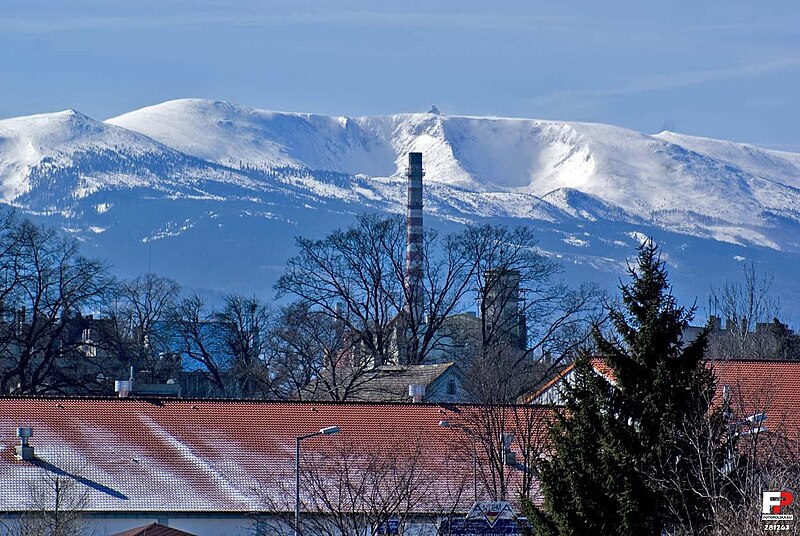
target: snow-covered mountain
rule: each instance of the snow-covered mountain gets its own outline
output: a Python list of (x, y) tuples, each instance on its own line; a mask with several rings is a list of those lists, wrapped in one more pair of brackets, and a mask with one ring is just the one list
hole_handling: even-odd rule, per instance
[[(488, 220), (531, 224), (539, 230), (544, 250), (565, 260), (576, 277), (614, 278), (641, 233), (659, 235), (671, 260), (700, 295), (713, 278), (735, 273), (743, 257), (763, 263), (768, 271), (788, 274), (800, 251), (800, 154), (773, 151), (749, 145), (662, 132), (653, 136), (609, 125), (520, 119), (412, 114), (353, 118), (257, 110), (211, 100), (181, 99), (138, 110), (100, 122), (74, 111), (0, 120), (0, 195), (4, 202), (74, 233), (99, 255), (111, 258), (123, 272), (142, 272), (148, 265), (197, 287), (267, 292), (298, 234), (318, 235), (348, 222), (352, 215), (363, 210), (402, 212), (405, 199), (404, 169), (408, 151), (424, 153), (426, 214), (432, 224), (448, 228), (467, 222)], [(195, 267), (185, 259), (203, 261)]]
[(377, 177), (400, 176), (407, 151), (424, 152), (427, 181), (480, 193), (531, 194), (571, 215), (614, 208), (624, 213), (624, 219), (647, 221), (664, 228), (736, 243), (751, 243), (783, 250), (797, 250), (798, 243), (783, 232), (782, 221), (797, 222), (800, 200), (800, 156), (746, 145), (684, 136), (666, 132), (653, 136), (607, 125), (517, 119), (443, 116), (430, 114), (403, 114), (390, 116), (352, 118), (271, 112), (247, 109), (224, 103), (201, 100), (178, 100), (136, 111), (106, 121), (149, 136), (168, 146), (197, 157), (233, 167), (290, 165)]

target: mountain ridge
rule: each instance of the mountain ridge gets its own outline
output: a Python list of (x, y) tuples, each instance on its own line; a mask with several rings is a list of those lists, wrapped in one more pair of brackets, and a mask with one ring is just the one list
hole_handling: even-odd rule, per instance
[[(796, 219), (793, 207), (800, 206), (800, 155), (759, 148), (752, 145), (670, 133), (650, 135), (610, 125), (533, 119), (419, 114), (351, 117), (288, 113), (246, 108), (219, 101), (193, 99), (171, 101), (112, 118), (106, 121), (132, 129), (172, 147), (187, 148), (186, 139), (201, 131), (203, 139), (219, 140), (213, 129), (220, 126), (232, 131), (228, 141), (238, 150), (242, 137), (270, 143), (270, 148), (278, 159), (242, 162), (252, 165), (294, 165), (381, 177), (401, 177), (405, 153), (416, 150), (424, 153), (428, 180), (476, 192), (508, 192), (532, 194), (546, 201), (548, 195), (565, 187), (598, 199), (600, 205), (616, 207), (616, 214), (628, 214), (631, 219), (650, 219), (659, 214), (673, 214), (685, 210), (692, 225), (676, 226), (666, 219), (667, 226), (726, 241), (752, 243), (775, 248), (787, 247), (768, 233), (773, 217)], [(308, 136), (317, 136), (309, 147), (298, 147), (298, 134), (282, 124), (283, 131), (268, 123), (276, 118), (301, 124), (293, 127)], [(244, 134), (234, 126), (242, 115), (257, 122), (245, 121)], [(215, 119), (197, 127), (196, 114)], [(229, 164), (236, 158), (230, 154), (212, 161)], [(188, 153), (203, 158), (211, 152), (203, 148)], [(224, 110), (224, 121), (207, 111)], [(320, 131), (329, 143), (320, 151)], [(187, 113), (193, 128), (185, 131)], [(720, 221), (719, 225), (704, 225), (704, 221)], [(577, 215), (569, 207), (556, 206)], [(745, 230), (736, 234), (736, 225)]]
[[(83, 241), (89, 250), (130, 271), (157, 250), (164, 272), (197, 287), (252, 288), (258, 280), (268, 287), (292, 249), (293, 235), (317, 236), (348, 223), (360, 211), (404, 214), (406, 189), (404, 175), (408, 151), (424, 153), (426, 223), (448, 231), (466, 223), (496, 222), (532, 225), (542, 237), (542, 252), (570, 263), (576, 277), (605, 276), (625, 267), (625, 258), (643, 233), (663, 237), (669, 262), (703, 272), (711, 261), (729, 273), (741, 267), (741, 259), (760, 258), (786, 272), (800, 250), (800, 154), (769, 150), (752, 145), (666, 132), (650, 135), (611, 125), (531, 119), (441, 115), (425, 113), (354, 117), (267, 111), (204, 99), (178, 99), (100, 121), (73, 110), (0, 120), (0, 192), (3, 202), (43, 222), (60, 227)], [(179, 256), (195, 256), (204, 250), (204, 268), (188, 266)], [(709, 280), (688, 281), (695, 291)]]
[[(74, 181), (73, 198), (104, 187), (171, 187), (202, 179), (259, 189), (251, 170), (295, 167), (372, 178), (366, 192), (362, 184), (344, 197), (378, 198), (387, 191), (380, 180), (401, 178), (406, 154), (415, 150), (425, 155), (426, 183), (438, 183), (453, 188), (446, 195), (454, 199), (459, 191), (490, 198), (502, 193), (520, 201), (531, 197), (577, 219), (592, 213), (630, 221), (649, 221), (664, 228), (735, 243), (750, 243), (777, 249), (795, 248), (795, 244), (775, 235), (776, 221), (800, 222), (800, 154), (772, 151), (751, 145), (664, 132), (652, 136), (612, 125), (532, 119), (418, 114), (352, 117), (268, 111), (203, 99), (178, 99), (133, 111), (101, 122), (73, 110), (0, 120), (0, 181), (4, 201), (13, 204), (36, 197), (29, 178), (43, 175), (42, 168), (69, 167), (93, 152), (109, 157), (109, 152), (128, 160), (143, 159), (182, 163), (181, 178), (149, 168), (126, 176), (121, 163), (102, 177), (84, 175)], [(580, 192), (581, 208), (570, 206), (568, 191)], [(505, 215), (517, 215), (519, 207), (508, 206)], [(384, 201), (397, 206), (397, 195), (389, 195)], [(200, 171), (189, 172), (189, 162)], [(317, 185), (317, 194), (329, 189)]]

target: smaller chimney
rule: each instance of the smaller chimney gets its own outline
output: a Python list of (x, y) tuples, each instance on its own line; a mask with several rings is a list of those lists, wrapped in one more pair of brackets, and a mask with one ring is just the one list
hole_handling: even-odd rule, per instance
[(500, 441), (502, 446), (503, 452), (503, 465), (510, 466), (516, 465), (516, 457), (515, 453), (511, 450), (511, 446), (513, 442), (515, 437), (513, 433), (500, 433)]
[(117, 380), (113, 383), (115, 383), (115, 391), (118, 395), (119, 398), (127, 398), (132, 390), (132, 383), (128, 380)]
[(426, 391), (425, 385), (419, 384), (410, 384), (408, 390), (408, 394), (411, 399), (413, 403), (421, 403), (425, 395)]
[(132, 365), (130, 368), (130, 376), (129, 380), (115, 380), (115, 391), (118, 395), (119, 398), (126, 398), (130, 395), (133, 390), (134, 378), (134, 368)]
[(17, 436), (20, 440), (21, 444), (15, 447), (16, 454), (21, 460), (30, 461), (34, 460), (34, 448), (28, 444), (28, 439), (33, 436), (33, 429), (30, 427), (19, 427), (17, 430)]

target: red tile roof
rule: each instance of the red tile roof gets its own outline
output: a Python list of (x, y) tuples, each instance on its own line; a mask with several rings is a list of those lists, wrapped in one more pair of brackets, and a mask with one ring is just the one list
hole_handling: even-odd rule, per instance
[(156, 523), (151, 523), (151, 524), (117, 533), (111, 536), (196, 536), (191, 533), (169, 527)]
[[(767, 428), (773, 431), (780, 431), (789, 436), (800, 436), (800, 361), (747, 360), (746, 359), (706, 361), (707, 366), (711, 367), (717, 380), (716, 400), (721, 401), (723, 387), (727, 385), (730, 389), (731, 409), (738, 418), (742, 419), (753, 414), (762, 412), (767, 414)], [(548, 390), (556, 387), (574, 368), (574, 364), (570, 364), (535, 393), (527, 398), (526, 402), (536, 401)], [(591, 362), (596, 371), (608, 379), (613, 381), (613, 374), (609, 367), (601, 358), (595, 357)]]
[(791, 437), (800, 437), (800, 362), (753, 360), (726, 360), (724, 361), (710, 361), (709, 365), (713, 370), (717, 380), (717, 397), (721, 397), (723, 386), (730, 386), (731, 408), (736, 416), (741, 419), (756, 413), (766, 413), (768, 418), (766, 424), (768, 429), (775, 432), (779, 431)]
[(614, 379), (613, 373), (610, 366), (601, 358), (597, 357), (591, 358), (591, 363), (595, 370), (603, 376), (610, 381), (613, 381)]
[[(401, 457), (419, 455), (419, 465), (439, 487), (453, 486), (456, 480), (471, 482), (471, 449), (466, 453), (462, 430), (438, 426), (442, 419), (457, 425), (478, 409), (473, 406), (444, 406), (429, 404), (356, 404), (205, 400), (81, 399), (55, 398), (0, 398), (0, 512), (27, 509), (21, 498), (28, 496), (30, 485), (44, 474), (63, 474), (80, 482), (88, 497), (87, 511), (253, 512), (279, 509), (289, 512), (293, 507), (295, 437), (335, 424), (342, 429), (338, 435), (313, 438), (303, 442), (304, 456), (353, 452), (389, 452)], [(40, 462), (25, 462), (15, 457), (16, 427), (31, 426), (34, 434), (30, 441)], [(534, 412), (548, 411), (537, 407)]]

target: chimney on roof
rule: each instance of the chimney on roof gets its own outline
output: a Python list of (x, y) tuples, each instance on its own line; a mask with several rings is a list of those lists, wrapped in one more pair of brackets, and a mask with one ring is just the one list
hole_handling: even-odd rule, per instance
[(426, 393), (426, 389), (425, 385), (421, 384), (410, 384), (408, 390), (408, 394), (411, 399), (413, 403), (421, 403)]
[(408, 156), (408, 166), (407, 170), (408, 184), (407, 213), (406, 230), (407, 234), (405, 286), (408, 299), (406, 305), (406, 312), (412, 315), (419, 323), (422, 319), (423, 237), (423, 178), (422, 153), (412, 151)]
[(134, 368), (132, 365), (130, 368), (130, 375), (129, 380), (115, 380), (115, 391), (118, 395), (119, 398), (126, 398), (130, 395), (133, 390), (134, 384)]
[(115, 390), (118, 394), (119, 398), (126, 398), (132, 396), (139, 398), (180, 398), (181, 394), (181, 386), (177, 379), (172, 378), (167, 380), (165, 384), (147, 384), (134, 381), (134, 368), (131, 367), (130, 380), (119, 380), (115, 381)]
[(500, 440), (503, 450), (503, 465), (512, 466), (516, 465), (516, 456), (511, 447), (515, 437), (513, 433), (500, 433)]
[(33, 436), (33, 429), (30, 427), (17, 427), (17, 436), (20, 440), (21, 444), (15, 447), (16, 454), (21, 460), (30, 461), (34, 460), (34, 448), (28, 444), (28, 439)]

